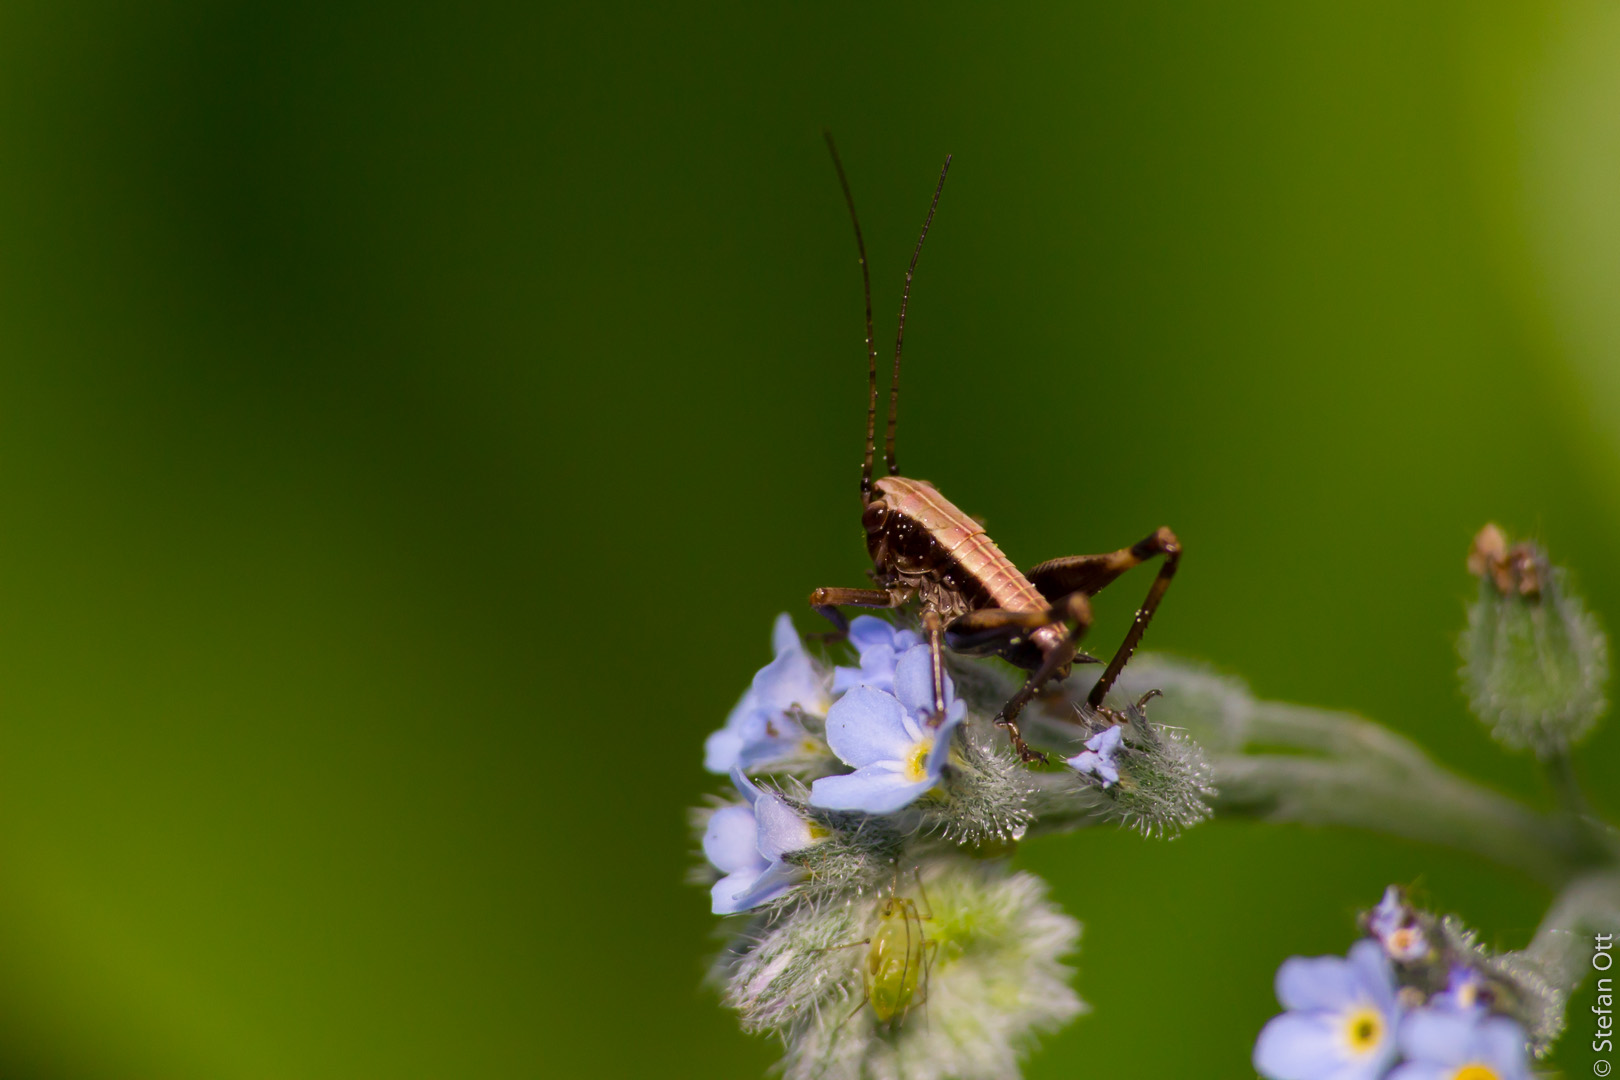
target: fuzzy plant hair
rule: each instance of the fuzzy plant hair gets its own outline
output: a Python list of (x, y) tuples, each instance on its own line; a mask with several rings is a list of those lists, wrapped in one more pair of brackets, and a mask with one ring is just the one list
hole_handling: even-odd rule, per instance
[(848, 640), (815, 654), (779, 622), (776, 659), (760, 672), (723, 729), (710, 736), (708, 765), (731, 773), (733, 792), (692, 815), (709, 861), (715, 909), (733, 924), (709, 977), (746, 1032), (775, 1036), (785, 1047), (780, 1069), (789, 1080), (989, 1080), (1015, 1076), (1040, 1035), (1057, 1030), (1086, 1009), (1070, 981), (1081, 925), (1055, 905), (1039, 877), (1008, 867), (1009, 853), (1030, 835), (1110, 823), (1169, 837), (1209, 816), (1210, 768), (1189, 736), (1157, 727), (1140, 702), (1113, 711), (1068, 704), (1085, 686), (1065, 687), (1059, 697), (1027, 711), (1026, 738), (1047, 752), (1048, 763), (1032, 767), (1021, 761), (992, 719), (1017, 683), (994, 662), (946, 657), (944, 713), (935, 708), (930, 650), (914, 627), (866, 617), (855, 620)]

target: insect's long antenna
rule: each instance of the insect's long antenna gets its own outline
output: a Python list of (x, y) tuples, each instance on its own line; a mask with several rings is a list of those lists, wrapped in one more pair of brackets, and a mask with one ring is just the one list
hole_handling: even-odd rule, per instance
[(951, 156), (947, 154), (928, 214), (907, 272), (899, 316), (894, 364), (891, 383), (885, 446), (885, 457), (889, 475), (897, 474), (895, 450), (895, 432), (897, 419), (899, 383), (905, 319), (911, 284), (921, 250), (934, 216), (951, 162)]
[(869, 359), (869, 403), (865, 446), (860, 489), (863, 508), (869, 502), (872, 489), (872, 477), (875, 452), (875, 419), (878, 395), (875, 343), (873, 325), (870, 277), (864, 243), (849, 184), (830, 130), (823, 128), (823, 134), (832, 158), (853, 225), (863, 279), (865, 314), (866, 343)]

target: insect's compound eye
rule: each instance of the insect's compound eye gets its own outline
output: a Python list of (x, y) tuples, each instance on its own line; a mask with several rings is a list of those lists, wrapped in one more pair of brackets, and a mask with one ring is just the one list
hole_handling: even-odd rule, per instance
[(874, 501), (867, 504), (862, 514), (862, 524), (865, 530), (870, 533), (883, 529), (888, 519), (888, 507), (880, 501)]

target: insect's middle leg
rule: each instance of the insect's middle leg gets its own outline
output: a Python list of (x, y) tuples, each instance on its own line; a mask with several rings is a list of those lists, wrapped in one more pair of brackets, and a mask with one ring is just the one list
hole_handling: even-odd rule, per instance
[(1042, 687), (1076, 658), (1078, 643), (1092, 624), (1090, 603), (1085, 593), (1076, 590), (1044, 610), (1018, 611), (996, 608), (970, 612), (953, 621), (949, 629), (952, 639), (970, 647), (981, 647), (993, 641), (1005, 640), (1010, 633), (1032, 630), (1057, 623), (1073, 623), (1060, 645), (1045, 654), (1037, 667), (1003, 707), (995, 722), (1007, 730), (1014, 747), (1025, 762), (1045, 761), (1045, 756), (1029, 747), (1022, 739), (1017, 723), (1017, 715)]

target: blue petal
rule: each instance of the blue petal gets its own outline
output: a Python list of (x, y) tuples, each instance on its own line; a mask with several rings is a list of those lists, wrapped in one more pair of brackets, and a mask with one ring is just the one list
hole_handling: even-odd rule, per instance
[[(926, 716), (934, 713), (932, 650), (928, 645), (919, 644), (903, 652), (896, 664), (894, 680), (895, 694), (911, 715)], [(954, 700), (954, 687), (948, 674), (942, 673), (944, 700), (947, 706)]]
[(809, 824), (779, 797), (767, 791), (761, 791), (753, 807), (758, 826), (757, 848), (760, 855), (774, 863), (780, 862), (784, 854), (801, 851), (811, 846), (814, 841)]
[(789, 614), (784, 612), (778, 615), (773, 625), (772, 643), (774, 652), (779, 655), (790, 650), (798, 650), (802, 649), (801, 641)]
[(704, 835), (703, 848), (705, 855), (716, 868), (727, 874), (731, 874), (750, 869), (756, 874), (764, 869), (766, 861), (758, 849), (759, 831), (754, 812), (745, 806), (735, 805), (719, 808), (711, 817)]
[(733, 910), (745, 910), (767, 902), (783, 894), (808, 875), (802, 868), (782, 863), (775, 863), (746, 888), (733, 896), (732, 903), (736, 905)]
[(894, 649), (897, 632), (895, 627), (887, 621), (878, 617), (869, 615), (861, 615), (852, 619), (849, 626), (848, 639), (858, 654), (864, 655), (867, 650), (877, 646), (883, 646)]
[(1379, 903), (1369, 915), (1369, 928), (1374, 935), (1382, 939), (1399, 927), (1405, 916), (1405, 906), (1402, 901), (1400, 890), (1392, 885), (1387, 887), (1385, 892)]
[(736, 763), (746, 770), (753, 770), (800, 754), (807, 736), (802, 726), (784, 714), (754, 713), (740, 727), (742, 746)]
[(865, 685), (892, 692), (893, 687), (896, 656), (892, 647), (883, 643), (861, 652), (859, 667), (838, 667), (834, 669), (833, 692), (837, 694), (859, 685)]
[(1503, 1080), (1530, 1080), (1530, 1067), (1525, 1032), (1515, 1021), (1501, 1016), (1493, 1016), (1483, 1020), (1478, 1029), (1474, 1042), (1482, 1058), (1497, 1070)]
[(1528, 1080), (1530, 1072), (1525, 1033), (1517, 1023), (1505, 1017), (1487, 1015), (1481, 1010), (1455, 1011), (1420, 1008), (1404, 1018), (1399, 1033), (1399, 1043), (1404, 1053), (1415, 1061), (1452, 1068), (1476, 1061), (1487, 1063), (1504, 1080)]
[(729, 772), (730, 778), (738, 792), (743, 795), (750, 809), (754, 808), (762, 794), (762, 790), (745, 774), (740, 766), (734, 766)]
[(1272, 1080), (1324, 1080), (1343, 1065), (1338, 1018), (1330, 1013), (1306, 1013), (1290, 1012), (1273, 1018), (1262, 1030), (1254, 1048), (1253, 1063), (1256, 1070)]
[(1327, 956), (1310, 958), (1294, 956), (1284, 961), (1276, 976), (1276, 994), (1280, 1003), (1289, 1010), (1311, 1010), (1316, 1009), (1339, 1010), (1360, 998), (1350, 963), (1341, 957)]
[(714, 914), (732, 914), (746, 909), (759, 901), (747, 901), (748, 894), (765, 872), (764, 866), (750, 870), (735, 872), (715, 883), (711, 890), (711, 909)]
[(1108, 759), (1091, 750), (1086, 750), (1066, 760), (1077, 772), (1098, 777), (1106, 788), (1119, 780), (1118, 770)]
[(737, 731), (727, 728), (722, 728), (710, 734), (705, 741), (705, 769), (712, 773), (721, 774), (727, 772), (738, 763), (743, 746), (743, 736)]
[(1385, 1080), (1446, 1080), (1455, 1072), (1451, 1068), (1430, 1063), (1416, 1063), (1409, 1062), (1398, 1065)]
[(1122, 726), (1114, 725), (1088, 739), (1085, 744), (1086, 748), (1097, 753), (1106, 759), (1110, 760), (1119, 747), (1122, 739)]
[(1348, 958), (1357, 986), (1387, 1015), (1394, 1013), (1397, 993), (1394, 969), (1381, 944), (1367, 938), (1355, 943), (1349, 951)]
[(1399, 1029), (1398, 1040), (1402, 1052), (1410, 1059), (1451, 1065), (1463, 1063), (1469, 1051), (1474, 1029), (1475, 1019), (1473, 1013), (1420, 1009), (1405, 1016)]
[(965, 715), (965, 703), (959, 701), (952, 704), (947, 711), (947, 719), (934, 734), (934, 741), (925, 764), (925, 772), (930, 779), (938, 780), (948, 759), (955, 729), (962, 721)]
[(827, 715), (827, 740), (834, 753), (845, 763), (858, 768), (879, 761), (904, 762), (918, 740), (908, 728), (904, 708), (894, 696), (868, 687), (856, 687), (834, 703)]
[(908, 781), (902, 773), (877, 766), (857, 770), (854, 774), (827, 777), (816, 780), (812, 785), (810, 801), (812, 805), (827, 809), (861, 811), (873, 814), (892, 813), (908, 805), (934, 785), (934, 780)]
[(828, 684), (808, 654), (796, 646), (783, 652), (754, 676), (751, 692), (756, 698), (758, 707), (768, 713), (778, 713), (796, 705), (813, 714), (824, 715), (829, 699)]

